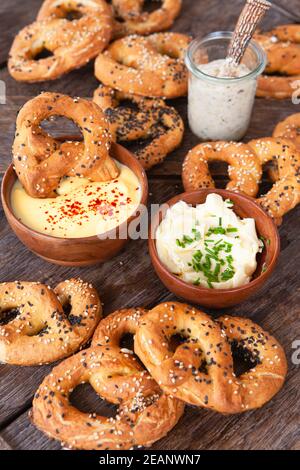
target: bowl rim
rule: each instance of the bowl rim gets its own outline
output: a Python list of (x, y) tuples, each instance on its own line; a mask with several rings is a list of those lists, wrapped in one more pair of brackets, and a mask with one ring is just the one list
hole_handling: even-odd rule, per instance
[[(157, 252), (155, 236), (151, 236), (152, 232), (155, 234), (158, 227), (159, 216), (159, 212), (155, 214), (150, 223), (148, 238), (148, 244), (150, 256), (153, 266), (154, 264), (153, 257), (158, 265), (163, 274), (170, 280), (176, 281), (174, 282), (183, 289), (187, 289), (198, 294), (205, 293), (224, 295), (240, 293), (247, 290), (252, 289), (256, 286), (259, 287), (260, 283), (266, 281), (274, 269), (280, 253), (280, 236), (276, 225), (269, 215), (249, 196), (224, 189), (211, 188), (207, 189), (206, 188), (193, 191), (184, 192), (176, 195), (164, 203), (164, 206), (172, 207), (175, 203), (181, 201), (184, 196), (202, 193), (208, 194), (215, 193), (227, 198), (233, 195), (239, 198), (243, 201), (251, 205), (255, 205), (255, 208), (259, 210), (265, 219), (267, 217), (273, 228), (274, 234), (274, 241), (275, 245), (273, 257), (268, 264), (267, 269), (258, 276), (245, 285), (228, 289), (213, 289), (194, 285), (182, 280), (174, 274), (170, 272), (160, 259)], [(165, 216), (164, 212), (161, 222)]]
[[(136, 165), (140, 172), (140, 176), (132, 169), (139, 181), (141, 188), (141, 198), (139, 204), (132, 214), (124, 221), (120, 224), (108, 231), (103, 233), (100, 237), (97, 235), (86, 237), (67, 238), (54, 236), (40, 232), (29, 227), (19, 220), (14, 213), (12, 209), (10, 200), (11, 194), (11, 190), (6, 194), (6, 186), (11, 172), (17, 181), (18, 177), (14, 169), (13, 162), (8, 166), (4, 174), (1, 186), (1, 201), (3, 206), (4, 212), (9, 214), (14, 223), (20, 230), (25, 231), (48, 242), (66, 243), (67, 242), (79, 243), (100, 241), (104, 241), (110, 239), (109, 235), (115, 233), (124, 227), (129, 225), (131, 221), (138, 217), (137, 213), (139, 209), (147, 204), (149, 188), (148, 185), (148, 179), (145, 170), (132, 152), (119, 144), (112, 142), (111, 147), (114, 153), (121, 150), (126, 156), (130, 160)], [(114, 154), (112, 157), (119, 161)], [(118, 240), (117, 236), (114, 240)]]

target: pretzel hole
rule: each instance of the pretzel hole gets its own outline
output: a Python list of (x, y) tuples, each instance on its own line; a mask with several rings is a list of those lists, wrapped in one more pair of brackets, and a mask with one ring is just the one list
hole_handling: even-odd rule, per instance
[(43, 130), (46, 131), (49, 136), (53, 138), (59, 138), (62, 142), (67, 140), (78, 141), (83, 140), (83, 136), (81, 131), (75, 122), (70, 119), (66, 117), (54, 115), (41, 121), (40, 125)]
[(162, 7), (163, 1), (161, 0), (145, 0), (144, 3), (143, 11), (147, 13), (151, 13)]
[(54, 55), (51, 51), (46, 48), (42, 48), (38, 53), (34, 55), (33, 59), (37, 61), (44, 59), (46, 59), (50, 57), (53, 57)]
[(83, 15), (80, 11), (76, 10), (69, 10), (71, 11), (67, 11), (65, 16), (63, 17), (69, 21), (72, 21), (81, 19)]
[(221, 189), (225, 189), (229, 181), (228, 168), (228, 163), (224, 161), (209, 161), (208, 164), (209, 171), (213, 178), (216, 183), (216, 186)]
[(3, 310), (0, 313), (0, 325), (5, 325), (9, 323), (13, 320), (18, 316), (20, 312), (18, 308), (11, 308), (13, 309)]
[(119, 346), (123, 353), (127, 351), (125, 350), (132, 351), (132, 357), (134, 357), (136, 361), (139, 365), (145, 369), (146, 369), (144, 365), (139, 358), (134, 352), (134, 336), (132, 333), (128, 332), (128, 333), (123, 334), (119, 341)]
[(109, 418), (115, 418), (118, 410), (118, 406), (110, 403), (98, 395), (93, 388), (89, 383), (85, 383), (77, 386), (70, 395), (69, 400), (72, 406), (73, 406), (83, 413), (87, 413), (91, 414), (95, 413), (101, 416)]
[(179, 334), (175, 334), (170, 337), (169, 340), (168, 345), (169, 343), (169, 350), (174, 353), (178, 347), (179, 346), (187, 341), (188, 337), (186, 337), (183, 335)]
[(259, 364), (260, 362), (259, 358), (254, 356), (254, 355), (249, 349), (245, 348), (234, 339), (231, 343), (231, 348), (233, 359), (233, 369), (236, 376), (238, 377), (247, 372)]

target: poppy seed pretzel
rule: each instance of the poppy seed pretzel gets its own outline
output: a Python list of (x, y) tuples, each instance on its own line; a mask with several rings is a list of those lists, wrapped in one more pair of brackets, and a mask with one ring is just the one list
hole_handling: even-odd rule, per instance
[[(43, 4), (35, 22), (21, 30), (15, 38), (10, 51), (8, 66), (10, 74), (18, 81), (35, 82), (56, 79), (74, 69), (83, 66), (103, 50), (110, 41), (113, 28), (113, 20), (111, 7), (103, 0), (83, 0), (79, 2), (74, 0), (46, 0)], [(69, 11), (79, 12), (83, 16), (70, 22), (66, 17)], [(34, 60), (45, 49), (51, 52), (51, 56)]]
[[(109, 154), (111, 139), (106, 119), (100, 108), (93, 102), (56, 93), (45, 92), (27, 102), (20, 111), (17, 118), (15, 139), (13, 145), (13, 160), (15, 169), (19, 179), (28, 194), (33, 197), (43, 198), (56, 196), (56, 190), (63, 176), (75, 176), (86, 177), (96, 181), (105, 181), (118, 177), (119, 171), (115, 163)], [(82, 130), (84, 142), (64, 142), (54, 139), (43, 130), (40, 125), (43, 120), (57, 115), (66, 117), (73, 120)]]
[(184, 64), (184, 55), (190, 41), (189, 37), (185, 35), (177, 33), (157, 33), (146, 37), (133, 35), (114, 41), (104, 53), (99, 54), (95, 62), (95, 74), (99, 81), (112, 88), (130, 94), (134, 94), (149, 97), (174, 98), (187, 95), (187, 80), (188, 76), (186, 68)]
[[(102, 347), (92, 347), (75, 355), (60, 363), (43, 381), (34, 397), (31, 419), (36, 426), (50, 437), (61, 441), (65, 447), (89, 450), (124, 450), (131, 449), (136, 446), (148, 446), (166, 435), (171, 428), (175, 426), (183, 411), (183, 404), (161, 392), (158, 386), (151, 379), (152, 387), (149, 386), (149, 376), (145, 375), (136, 380), (137, 364), (130, 355), (125, 355), (115, 348), (104, 346)], [(116, 416), (108, 418), (97, 414), (83, 413), (71, 405), (69, 398), (72, 391), (81, 383), (89, 383), (99, 395), (114, 404), (119, 405)], [(103, 392), (109, 380), (114, 380), (121, 385), (114, 389), (111, 394)]]
[(112, 4), (115, 10), (115, 14), (114, 37), (122, 37), (130, 34), (149, 35), (147, 34), (158, 32), (169, 29), (180, 12), (182, 4), (182, 0), (163, 0), (160, 8), (158, 8), (150, 13), (143, 10), (145, 0), (112, 0)]
[[(149, 169), (153, 166), (163, 161), (169, 153), (179, 146), (182, 140), (184, 132), (184, 124), (179, 114), (174, 108), (167, 106), (162, 99), (153, 99), (119, 92), (108, 87), (101, 85), (94, 92), (94, 102), (99, 105), (106, 115), (109, 123), (110, 131), (114, 140), (122, 142), (128, 142), (138, 140), (146, 140), (150, 142), (140, 149), (135, 150), (134, 154), (145, 169)], [(136, 105), (136, 109), (126, 106), (121, 106), (122, 102), (128, 100)]]
[(278, 26), (266, 34), (257, 34), (254, 38), (264, 49), (267, 54), (268, 62), (264, 75), (261, 76), (258, 81), (257, 96), (269, 98), (284, 99), (291, 97), (295, 90), (293, 84), (300, 80), (300, 26), (296, 24)]
[[(102, 307), (96, 290), (90, 285), (78, 279), (71, 279), (59, 284), (54, 291), (44, 284), (29, 282), (16, 282), (0, 284), (0, 328), (0, 361), (4, 363), (28, 366), (50, 363), (63, 358), (75, 352), (87, 342), (92, 335), (102, 315)], [(71, 309), (69, 315), (65, 314), (63, 307), (66, 303)], [(9, 317), (12, 311), (15, 318)]]
[[(190, 306), (176, 302), (167, 302), (156, 307), (145, 315), (142, 320), (135, 336), (135, 352), (145, 365), (153, 377), (165, 392), (190, 404), (208, 408), (225, 414), (238, 413), (260, 407), (274, 396), (284, 383), (287, 368), (285, 354), (278, 342), (259, 327), (249, 320), (232, 317), (223, 318), (218, 322), (214, 321), (206, 314)], [(234, 373), (233, 360), (230, 343), (234, 341), (248, 351), (257, 365), (248, 372), (238, 377)], [(186, 340), (174, 350), (170, 347), (170, 340), (175, 335), (181, 335)]]

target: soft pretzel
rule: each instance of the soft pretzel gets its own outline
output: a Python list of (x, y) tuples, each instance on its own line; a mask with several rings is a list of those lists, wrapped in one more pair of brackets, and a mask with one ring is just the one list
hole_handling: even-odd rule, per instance
[(253, 197), (257, 195), (262, 174), (262, 167), (260, 161), (247, 144), (232, 142), (219, 141), (201, 144), (191, 149), (185, 158), (183, 165), (182, 176), (185, 191), (197, 190), (203, 188), (214, 188), (215, 184), (209, 170), (209, 162), (217, 160), (224, 161), (229, 164), (228, 171), (230, 180), (225, 189), (241, 192)]
[(275, 28), (269, 32), (264, 34), (259, 34), (255, 36), (255, 40), (263, 47), (267, 54), (268, 62), (266, 69), (266, 74), (259, 78), (258, 85), (257, 96), (281, 99), (289, 98), (294, 93), (293, 83), (300, 79), (300, 25), (294, 25), (285, 25)]
[[(0, 362), (28, 366), (50, 363), (63, 358), (75, 352), (87, 342), (92, 335), (98, 323), (102, 313), (102, 307), (96, 290), (90, 285), (78, 279), (72, 279), (59, 284), (54, 291), (44, 284), (29, 282), (0, 283)], [(64, 307), (70, 307), (70, 313), (65, 313)]]
[[(8, 67), (11, 75), (18, 81), (35, 82), (55, 79), (72, 70), (83, 66), (103, 50), (110, 41), (113, 27), (113, 21), (111, 7), (103, 0), (82, 0), (78, 2), (74, 0), (45, 0), (38, 15), (38, 20), (21, 30), (14, 40), (9, 56)], [(78, 19), (71, 21), (65, 18), (69, 11), (75, 11), (83, 15)], [(50, 57), (34, 60), (44, 49), (52, 53)]]
[[(152, 386), (149, 385), (149, 377), (145, 375), (136, 380), (139, 366), (130, 355), (126, 355), (116, 349), (105, 346), (90, 348), (71, 357), (61, 363), (46, 377), (36, 393), (33, 401), (32, 418), (33, 423), (50, 437), (62, 441), (64, 445), (70, 448), (91, 450), (130, 449), (136, 446), (148, 446), (167, 434), (178, 421), (182, 413), (184, 404), (162, 393), (154, 381), (150, 380)], [(71, 393), (81, 383), (89, 383), (99, 395), (114, 404), (118, 405), (117, 415), (110, 418), (94, 414), (83, 413), (70, 404), (69, 398)], [(112, 380), (121, 383), (120, 387), (114, 389), (111, 394), (107, 394), (106, 383)]]
[(190, 40), (188, 36), (177, 33), (157, 33), (146, 37), (133, 35), (115, 41), (110, 45), (106, 51), (98, 56), (95, 62), (95, 75), (103, 84), (126, 93), (152, 97), (174, 98), (186, 95), (187, 91), (187, 71), (183, 60), (185, 51), (188, 45)]
[[(145, 315), (135, 336), (135, 351), (144, 364), (163, 390), (188, 403), (224, 413), (237, 413), (260, 407), (274, 396), (284, 384), (287, 368), (285, 355), (282, 348), (275, 339), (250, 320), (232, 317), (221, 318), (220, 323), (214, 321), (206, 314), (190, 306), (176, 302), (167, 302), (156, 307)], [(233, 343), (252, 359), (254, 367), (237, 378), (234, 372), (231, 345)], [(170, 347), (170, 340), (175, 335), (179, 335), (186, 340), (173, 351)]]
[(130, 34), (148, 35), (148, 34), (166, 30), (171, 27), (175, 19), (179, 15), (182, 4), (182, 0), (162, 0), (162, 6), (150, 13), (143, 11), (144, 0), (112, 0), (112, 4), (115, 10), (115, 14), (116, 18), (115, 22), (114, 33), (115, 37), (121, 37)]
[(285, 213), (293, 209), (296, 205), (300, 203), (300, 154), (296, 146), (291, 141), (283, 139), (266, 138), (250, 141), (249, 144), (259, 158), (262, 164), (270, 162), (276, 165), (278, 175), (274, 184), (268, 193), (257, 199), (257, 201), (271, 217), (278, 220), (278, 224)]
[[(119, 92), (108, 87), (101, 85), (94, 92), (94, 100), (102, 109), (106, 114), (110, 127), (110, 131), (114, 139), (122, 142), (140, 140), (147, 140), (147, 144), (133, 153), (145, 169), (149, 169), (153, 166), (163, 161), (167, 155), (180, 145), (183, 137), (184, 129), (184, 125), (180, 116), (174, 108), (167, 106), (162, 99), (151, 99)], [(128, 100), (132, 102), (136, 105), (136, 110), (128, 106), (120, 106), (121, 102)]]
[(299, 178), (300, 154), (293, 142), (283, 139), (270, 138), (254, 139), (247, 144), (221, 141), (201, 144), (192, 149), (187, 155), (183, 164), (182, 178), (185, 191), (190, 191), (205, 188), (214, 188), (214, 182), (208, 168), (208, 162), (215, 160), (226, 161), (229, 165), (228, 171), (230, 180), (226, 188), (237, 192), (241, 192), (253, 197), (257, 196), (262, 173), (262, 165), (272, 161), (278, 168), (276, 182), (268, 193), (256, 200), (268, 213), (272, 217), (279, 223), (281, 217), (296, 206), (300, 201), (300, 182)]
[[(108, 124), (102, 111), (96, 104), (89, 101), (60, 94), (47, 92), (40, 95), (26, 103), (18, 114), (16, 125), (16, 133), (13, 148), (13, 160), (16, 172), (27, 193), (33, 197), (45, 198), (56, 196), (55, 191), (59, 184), (60, 180), (63, 176), (83, 176), (96, 181), (106, 181), (118, 176), (119, 171), (115, 163), (109, 155), (111, 138), (109, 133)], [(39, 125), (43, 120), (56, 115), (64, 116), (73, 120), (81, 129), (83, 136), (84, 142), (61, 142), (48, 135)]]
[(274, 138), (282, 138), (291, 140), (297, 147), (300, 152), (300, 113), (296, 113), (289, 116), (285, 119), (277, 124), (274, 130), (273, 135)]

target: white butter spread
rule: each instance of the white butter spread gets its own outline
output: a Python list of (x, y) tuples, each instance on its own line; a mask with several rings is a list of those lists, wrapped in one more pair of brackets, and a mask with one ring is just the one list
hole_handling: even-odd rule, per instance
[(225, 201), (218, 194), (209, 194), (205, 203), (192, 207), (182, 201), (177, 203), (167, 210), (165, 217), (159, 226), (156, 233), (156, 245), (159, 258), (169, 271), (188, 283), (204, 287), (219, 289), (228, 289), (242, 286), (250, 282), (251, 278), (257, 267), (256, 255), (263, 250), (263, 242), (258, 238), (255, 225), (255, 220), (251, 218), (240, 219), (232, 209), (233, 205), (229, 199)]

